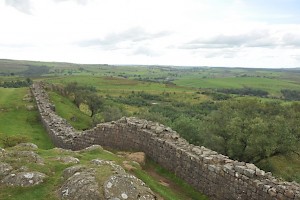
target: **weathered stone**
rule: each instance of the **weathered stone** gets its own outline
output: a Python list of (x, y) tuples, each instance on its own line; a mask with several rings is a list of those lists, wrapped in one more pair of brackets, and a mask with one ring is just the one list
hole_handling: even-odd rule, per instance
[(284, 194), (286, 196), (289, 198), (294, 198), (295, 193), (293, 192), (295, 191), (290, 190), (286, 190)]
[(107, 165), (111, 167), (114, 172), (118, 174), (122, 174), (126, 173), (124, 169), (120, 166), (116, 164), (111, 161), (107, 161), (99, 159), (95, 159), (90, 162), (98, 166), (100, 166)]
[(255, 171), (251, 169), (246, 169), (245, 168), (244, 173), (247, 177), (254, 177), (255, 173)]
[(265, 171), (258, 169), (256, 171), (256, 175), (259, 176), (265, 176)]
[(13, 170), (13, 168), (8, 163), (0, 162), (0, 179), (5, 176), (9, 174), (9, 172)]
[(0, 158), (4, 157), (6, 153), (6, 151), (0, 147)]
[(103, 150), (103, 147), (100, 145), (91, 145), (91, 146), (84, 148), (86, 149), (80, 150), (83, 152), (88, 152), (96, 150)]
[(62, 162), (62, 163), (69, 164), (77, 164), (81, 161), (79, 159), (71, 156), (61, 156), (63, 157), (59, 157), (56, 159)]
[(63, 171), (63, 175), (64, 179), (67, 179), (75, 174), (75, 173), (85, 171), (87, 168), (85, 166), (81, 165), (74, 165), (76, 166), (72, 166), (67, 168)]
[(105, 182), (104, 186), (104, 190), (105, 198), (108, 199), (118, 199), (122, 200), (125, 199), (132, 200), (136, 199), (145, 200), (154, 200), (157, 198), (156, 197), (152, 191), (145, 184), (145, 183), (133, 176), (131, 175), (126, 174), (122, 175), (118, 175), (112, 176)]
[(57, 192), (60, 199), (73, 200), (99, 200), (101, 196), (100, 195), (98, 182), (96, 181), (95, 174), (91, 172), (76, 172), (76, 173), (66, 180), (62, 187), (59, 188), (58, 192)]
[(269, 193), (271, 197), (275, 197), (277, 194), (276, 189), (275, 188), (271, 188), (268, 190), (268, 194)]
[(2, 179), (1, 183), (2, 183), (9, 186), (17, 186), (26, 187), (41, 184), (47, 176), (45, 174), (38, 172), (21, 172), (19, 173), (14, 173), (10, 174)]
[(32, 150), (33, 151), (38, 149), (38, 146), (36, 144), (30, 143), (19, 143), (21, 144), (17, 144), (15, 147), (24, 149), (25, 151), (25, 149), (28, 150)]
[(19, 160), (25, 161), (28, 162), (33, 162), (39, 164), (44, 164), (44, 159), (36, 153), (32, 151), (10, 151), (7, 155), (11, 157), (13, 157)]

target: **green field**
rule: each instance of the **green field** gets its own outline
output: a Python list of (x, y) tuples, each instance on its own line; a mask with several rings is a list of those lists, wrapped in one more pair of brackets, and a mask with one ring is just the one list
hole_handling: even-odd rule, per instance
[(29, 88), (0, 88), (0, 128), (1, 138), (8, 136), (23, 136), (27, 138), (29, 142), (33, 142), (43, 149), (48, 149), (54, 147), (50, 140), (39, 119), (39, 115), (36, 109), (32, 110), (28, 110), (27, 107), (34, 106), (35, 104), (34, 102), (22, 101), (25, 95), (29, 94)]
[(184, 77), (175, 81), (175, 84), (179, 85), (179, 86), (199, 88), (210, 88), (214, 89), (225, 88), (242, 88), (246, 87), (262, 89), (267, 91), (274, 95), (278, 95), (279, 94), (281, 89), (291, 89), (295, 90), (299, 89), (299, 83), (285, 80), (281, 79), (277, 79), (250, 77), (242, 77), (220, 78), (205, 78), (205, 79), (192, 76), (190, 77)]

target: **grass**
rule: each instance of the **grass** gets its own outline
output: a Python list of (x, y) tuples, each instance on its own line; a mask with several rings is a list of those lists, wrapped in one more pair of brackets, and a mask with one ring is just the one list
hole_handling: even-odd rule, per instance
[(67, 98), (60, 95), (54, 92), (49, 92), (49, 96), (51, 100), (55, 105), (56, 110), (57, 114), (67, 120), (74, 128), (78, 130), (82, 130), (90, 128), (92, 124), (92, 118), (80, 111), (78, 107), (74, 104)]
[[(208, 198), (204, 195), (198, 192), (193, 188), (181, 179), (177, 177), (172, 173), (150, 160), (147, 160), (146, 165), (142, 168), (144, 169), (143, 171), (139, 170), (135, 170), (135, 175), (144, 181), (153, 191), (158, 193), (166, 200), (207, 200)], [(159, 180), (154, 180), (149, 173), (149, 172), (154, 170), (154, 171), (160, 176), (170, 181), (173, 183), (172, 187), (165, 186), (158, 182)]]
[[(37, 144), (40, 148), (44, 149), (48, 149), (53, 147), (53, 145), (45, 130), (41, 124), (39, 119), (39, 115), (37, 110), (27, 110), (26, 106), (34, 106), (34, 102), (22, 101), (23, 97), (29, 93), (29, 88), (0, 88), (0, 131), (2, 139), (5, 137), (19, 136), (23, 136), (29, 140), (27, 141)], [(0, 141), (0, 146), (3, 146), (3, 142)]]
[(272, 171), (275, 176), (280, 177), (288, 181), (295, 181), (299, 183), (300, 183), (300, 156), (296, 154), (289, 154), (291, 155), (281, 156), (275, 156), (261, 162), (261, 163), (258, 164), (267, 171)]
[(219, 78), (208, 78), (202, 79), (204, 78), (190, 77), (184, 77), (175, 81), (176, 84), (180, 86), (190, 87), (203, 88), (211, 88), (215, 89), (220, 88), (241, 88), (246, 87), (257, 88), (265, 90), (271, 93), (272, 94), (279, 94), (281, 89), (295, 89), (299, 88), (299, 87), (298, 83), (285, 80), (281, 79), (254, 77), (241, 77)]

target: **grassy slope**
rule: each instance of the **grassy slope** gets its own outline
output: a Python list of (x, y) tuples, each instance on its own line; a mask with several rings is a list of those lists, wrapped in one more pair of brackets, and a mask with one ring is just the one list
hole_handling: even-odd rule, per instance
[(178, 101), (182, 101), (189, 102), (193, 103), (205, 100), (209, 97), (200, 94), (196, 94), (197, 90), (193, 88), (181, 87), (163, 84), (161, 83), (154, 83), (138, 81), (115, 77), (108, 77), (86, 76), (68, 76), (66, 77), (54, 78), (50, 78), (46, 80), (51, 83), (60, 84), (64, 84), (72, 82), (77, 82), (83, 85), (88, 85), (96, 87), (98, 91), (99, 95), (122, 96), (126, 96), (130, 95), (132, 91), (138, 92), (142, 91), (153, 94), (161, 94), (167, 91), (170, 95), (170, 98), (175, 99)]
[[(49, 92), (49, 95), (52, 102), (54, 102), (56, 109), (57, 114), (59, 115), (68, 121), (75, 129), (80, 130), (87, 129), (91, 127), (92, 122), (91, 118), (82, 112), (68, 99), (67, 98), (57, 94), (58, 93), (53, 92)], [(71, 120), (72, 117), (76, 119), (76, 122), (75, 120)]]
[(41, 124), (39, 120), (39, 116), (37, 110), (28, 111), (26, 108), (27, 105), (34, 105), (33, 102), (22, 101), (24, 96), (29, 93), (29, 88), (17, 88), (19, 89), (12, 88), (6, 89), (8, 88), (0, 88), (0, 133), (7, 135), (22, 135), (28, 137), (30, 142), (37, 144), (40, 148), (44, 149), (48, 149), (53, 147), (49, 137)]

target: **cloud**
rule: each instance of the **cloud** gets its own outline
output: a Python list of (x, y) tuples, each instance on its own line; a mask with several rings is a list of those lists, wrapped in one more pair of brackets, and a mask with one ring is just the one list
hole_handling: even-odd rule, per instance
[(141, 55), (153, 57), (155, 56), (159, 56), (160, 54), (158, 52), (146, 47), (140, 46), (142, 47), (138, 47), (133, 53), (133, 55)]
[(286, 34), (282, 37), (282, 41), (284, 46), (293, 47), (300, 47), (300, 35), (298, 34), (286, 33), (288, 34)]
[(60, 3), (61, 2), (72, 1), (77, 3), (81, 5), (85, 5), (90, 1), (88, 0), (53, 0), (56, 2)]
[(207, 58), (224, 57), (222, 58), (232, 58), (237, 57), (235, 56), (239, 53), (238, 52), (237, 50), (218, 50), (216, 51), (208, 52), (204, 54), (204, 57)]
[(16, 44), (12, 44), (0, 43), (0, 47), (10, 48), (14, 48), (18, 49), (21, 48), (25, 48), (34, 47), (34, 45), (25, 43)]
[(9, 6), (11, 6), (18, 10), (19, 11), (27, 14), (31, 14), (31, 5), (30, 0), (5, 0), (5, 4)]
[(112, 33), (108, 35), (102, 39), (94, 39), (82, 41), (79, 42), (78, 45), (84, 47), (94, 46), (98, 46), (102, 47), (106, 49), (113, 49), (118, 48), (118, 46), (122, 43), (129, 43), (129, 45), (133, 43), (136, 43), (148, 40), (151, 40), (169, 35), (171, 33), (165, 31), (156, 33), (150, 33), (146, 31), (140, 27), (135, 27), (119, 33)]
[(205, 38), (196, 39), (182, 45), (180, 48), (185, 49), (217, 49), (228, 48), (249, 47), (273, 47), (277, 45), (278, 45), (278, 43), (275, 39), (271, 37), (270, 33), (267, 31), (254, 31), (256, 32), (244, 33), (246, 34), (232, 35), (222, 35), (224, 34), (214, 36), (214, 37), (203, 39)]

